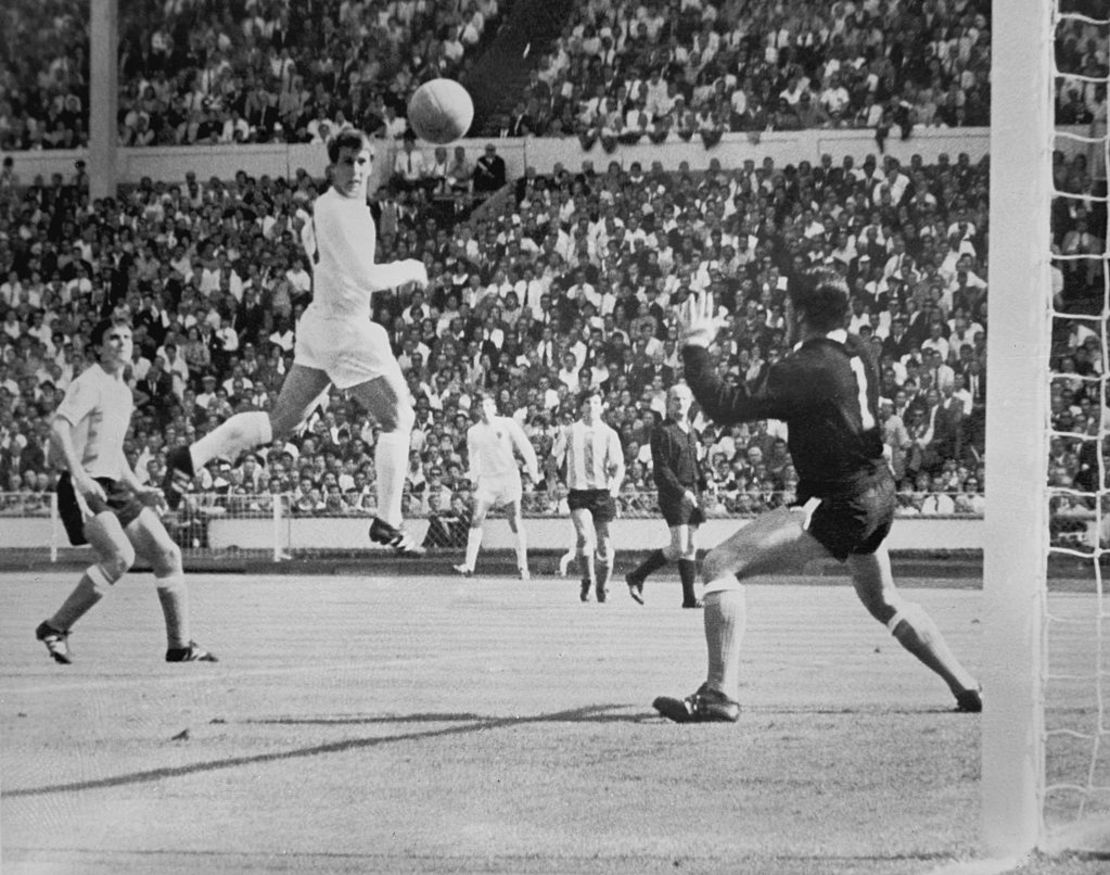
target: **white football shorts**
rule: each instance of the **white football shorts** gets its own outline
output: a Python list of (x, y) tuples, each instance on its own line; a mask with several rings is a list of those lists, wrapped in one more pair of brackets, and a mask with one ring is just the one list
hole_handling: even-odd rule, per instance
[(493, 507), (506, 505), (521, 499), (523, 493), (521, 480), (519, 476), (504, 476), (485, 478), (480, 478), (475, 491), (475, 497)]
[(297, 327), (293, 363), (323, 371), (338, 389), (347, 389), (379, 377), (391, 374), (403, 382), (401, 369), (392, 351), (385, 328), (368, 318), (322, 316), (310, 306), (302, 315)]

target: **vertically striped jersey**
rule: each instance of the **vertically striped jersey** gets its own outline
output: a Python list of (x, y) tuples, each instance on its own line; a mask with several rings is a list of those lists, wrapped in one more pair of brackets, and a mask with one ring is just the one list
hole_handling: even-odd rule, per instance
[(54, 413), (74, 426), (74, 443), (83, 468), (90, 476), (119, 479), (125, 469), (123, 446), (133, 409), (133, 400), (131, 390), (123, 379), (109, 374), (98, 364), (94, 364), (69, 384), (62, 401)]
[(534, 475), (537, 467), (535, 451), (520, 425), (510, 417), (494, 416), (489, 424), (479, 421), (470, 427), (467, 434), (467, 442), (470, 478), (474, 480), (483, 479), (519, 478), (519, 472), (514, 452), (514, 448), (522, 455), (530, 472)]
[(567, 485), (572, 490), (610, 490), (617, 473), (623, 471), (623, 453), (618, 435), (611, 427), (599, 421), (590, 426), (579, 420), (564, 428), (556, 439), (552, 452), (557, 460), (566, 459)]

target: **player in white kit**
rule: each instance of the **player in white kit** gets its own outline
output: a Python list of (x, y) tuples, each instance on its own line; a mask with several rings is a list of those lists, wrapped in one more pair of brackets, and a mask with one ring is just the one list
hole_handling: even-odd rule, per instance
[(475, 486), (475, 501), (468, 534), (465, 561), (453, 569), (467, 576), (473, 574), (480, 547), (484, 522), (491, 509), (502, 506), (509, 508), (508, 524), (516, 536), (517, 567), (522, 580), (531, 579), (527, 558), (527, 542), (522, 519), (522, 483), (516, 457), (517, 453), (522, 458), (533, 484), (539, 481), (538, 462), (534, 448), (519, 424), (512, 418), (498, 415), (495, 396), (484, 392), (478, 395), (479, 421), (470, 427), (467, 434), (469, 468), (468, 477)]
[(91, 544), (96, 559), (57, 612), (38, 626), (36, 635), (56, 662), (69, 665), (73, 659), (67, 643), (70, 630), (132, 566), (138, 555), (151, 565), (166, 625), (168, 662), (217, 661), (215, 657), (190, 639), (188, 599), (180, 549), (166, 530), (156, 509), (163, 500), (159, 488), (141, 485), (126, 459), (123, 448), (133, 409), (132, 393), (124, 379), (124, 370), (132, 356), (132, 331), (127, 325), (104, 320), (92, 330), (90, 342), (100, 359), (70, 383), (53, 419), (51, 457), (60, 456), (67, 470), (60, 477), (58, 487), (59, 513), (72, 544)]
[(591, 588), (595, 590), (598, 602), (605, 602), (614, 560), (614, 553), (608, 525), (616, 517), (616, 499), (625, 475), (623, 451), (617, 433), (601, 419), (602, 401), (599, 390), (587, 390), (578, 399), (581, 418), (563, 429), (557, 437), (551, 453), (559, 465), (565, 461), (569, 505), (576, 536), (576, 551), (581, 578), (580, 601), (588, 602)]
[(371, 320), (371, 297), (374, 292), (409, 284), (423, 288), (429, 283), (424, 263), (417, 259), (375, 264), (376, 228), (365, 197), (373, 160), (368, 138), (359, 130), (345, 129), (328, 142), (328, 155), (333, 171), (331, 188), (316, 200), (309, 245), (315, 264), (313, 298), (297, 325), (293, 364), (271, 411), (238, 413), (189, 447), (180, 447), (170, 453), (164, 488), (171, 507), (180, 501), (182, 486), (213, 457), (231, 457), (286, 436), (306, 420), (330, 385), (349, 392), (375, 419), (380, 429), (374, 452), (378, 512), (369, 530), (371, 540), (408, 555), (422, 552), (412, 537), (402, 529), (402, 500), (414, 415), (408, 389), (384, 328)]

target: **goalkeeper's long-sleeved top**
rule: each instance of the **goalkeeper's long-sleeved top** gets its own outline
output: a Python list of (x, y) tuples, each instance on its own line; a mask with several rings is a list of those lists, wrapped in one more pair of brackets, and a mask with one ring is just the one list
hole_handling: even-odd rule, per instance
[(879, 376), (869, 349), (859, 337), (837, 329), (824, 336), (809, 338), (768, 370), (762, 382), (750, 391), (745, 384), (729, 385), (716, 374), (706, 348), (686, 345), (683, 350), (686, 380), (706, 416), (723, 425), (769, 418), (782, 420), (788, 425), (788, 445), (799, 480), (799, 494), (822, 497), (852, 491), (885, 466), (877, 414)]

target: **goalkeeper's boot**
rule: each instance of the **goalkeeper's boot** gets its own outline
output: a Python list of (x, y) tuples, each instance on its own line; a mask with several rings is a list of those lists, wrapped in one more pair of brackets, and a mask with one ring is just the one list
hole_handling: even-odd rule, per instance
[(636, 602), (641, 605), (645, 604), (643, 594), (644, 580), (636, 576), (630, 572), (625, 578), (631, 598)]
[(171, 510), (175, 510), (179, 507), (184, 495), (188, 490), (195, 473), (190, 452), (188, 446), (179, 446), (167, 452), (166, 469), (162, 484), (162, 491), (168, 506)]
[(56, 662), (60, 664), (72, 664), (72, 656), (68, 647), (68, 631), (61, 631), (54, 628), (44, 621), (36, 629), (36, 638), (46, 646), (49, 656)]
[(983, 705), (981, 688), (974, 688), (961, 691), (956, 697), (956, 711), (967, 713), (981, 713)]
[(371, 541), (391, 548), (397, 555), (406, 556), (418, 556), (423, 555), (425, 551), (408, 532), (392, 525), (379, 518), (375, 517), (369, 529), (369, 537)]
[(180, 648), (171, 648), (166, 651), (165, 662), (219, 662), (218, 658), (213, 654), (202, 647), (194, 641), (190, 641), (186, 647)]
[(683, 699), (678, 699), (671, 697), (659, 697), (654, 700), (653, 707), (663, 716), (677, 723), (712, 722), (737, 722), (740, 712), (740, 705), (723, 694), (703, 684), (696, 692)]

